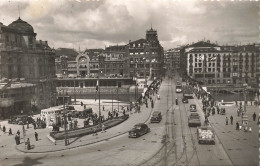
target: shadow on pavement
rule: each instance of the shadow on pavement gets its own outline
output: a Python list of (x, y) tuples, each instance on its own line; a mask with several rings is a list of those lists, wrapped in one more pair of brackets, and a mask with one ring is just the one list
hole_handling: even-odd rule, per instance
[(13, 165), (16, 166), (33, 166), (39, 164), (44, 164), (38, 161), (39, 160), (43, 158), (46, 158), (44, 157), (39, 157), (34, 159), (27, 156), (22, 160), (24, 161), (20, 164)]

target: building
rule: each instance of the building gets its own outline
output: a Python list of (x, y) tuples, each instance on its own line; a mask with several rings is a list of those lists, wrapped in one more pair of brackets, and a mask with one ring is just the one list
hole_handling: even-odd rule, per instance
[(181, 60), (180, 57), (180, 49), (176, 49), (178, 48), (174, 49), (170, 49), (166, 51), (165, 50), (164, 57), (164, 62), (165, 66), (169, 69), (171, 69), (172, 72), (180, 72), (181, 61), (179, 60)]
[(129, 44), (127, 44), (126, 49), (127, 58), (128, 70), (128, 75), (133, 76), (146, 78), (146, 80), (150, 78), (151, 79), (157, 77), (157, 78), (162, 76), (162, 72), (164, 57), (163, 48), (160, 44), (159, 40), (158, 39), (157, 31), (152, 29), (146, 31), (146, 39), (141, 39), (134, 41), (129, 41)]
[(243, 83), (247, 83), (251, 86), (255, 86), (257, 83), (257, 77), (259, 74), (259, 48), (254, 44), (250, 45), (236, 46), (219, 46), (216, 44), (210, 43), (210, 41), (201, 41), (194, 44), (190, 45), (185, 48), (185, 53), (187, 57), (186, 61), (187, 65), (187, 73), (189, 77), (198, 81), (206, 85), (222, 84), (225, 85), (235, 85), (242, 86)]
[(22, 113), (28, 113), (32, 111), (32, 106), (39, 108), (44, 108), (55, 105), (55, 85), (53, 79), (55, 76), (55, 54), (51, 48), (48, 45), (47, 41), (36, 40), (36, 34), (32, 26), (19, 18), (7, 26), (0, 23), (0, 78), (2, 85), (0, 91), (1, 100), (5, 100), (9, 104), (0, 106), (0, 112), (2, 112), (1, 116), (5, 118), (11, 115)]

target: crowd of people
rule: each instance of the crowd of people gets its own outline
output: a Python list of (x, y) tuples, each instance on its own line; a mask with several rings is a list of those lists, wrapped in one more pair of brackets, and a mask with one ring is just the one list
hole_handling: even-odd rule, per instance
[[(201, 87), (197, 88), (198, 86), (195, 84), (191, 84), (192, 87), (193, 85), (195, 95), (198, 99), (202, 99), (203, 110), (205, 117), (204, 125), (208, 125), (209, 121), (208, 117), (212, 115), (213, 117), (216, 113), (216, 110), (218, 115), (226, 115), (226, 109), (220, 107), (220, 104), (217, 104), (217, 103), (211, 95), (206, 93)], [(239, 106), (237, 101), (235, 101), (237, 108), (238, 106), (237, 112), (237, 116), (240, 117), (240, 118), (236, 120), (236, 125), (235, 129), (237, 130), (241, 130), (243, 125), (244, 127), (244, 131), (247, 132), (247, 131), (251, 132), (252, 130), (252, 128), (250, 126), (242, 124), (242, 121), (240, 125), (239, 122), (242, 118), (245, 112), (243, 110), (242, 106), (242, 102), (239, 102)], [(233, 125), (234, 118), (231, 114), (230, 117), (224, 116), (225, 118), (225, 124), (228, 125)], [(254, 112), (252, 116), (252, 120), (255, 121), (256, 121), (256, 113)], [(251, 105), (258, 105), (258, 103), (256, 102), (250, 101)], [(259, 124), (260, 120), (260, 117), (258, 117), (258, 119), (257, 123)], [(249, 102), (245, 103), (248, 104)]]
[[(25, 130), (25, 125), (22, 125), (22, 136), (23, 136), (21, 139), (21, 133), (19, 129), (17, 130), (15, 135), (14, 138), (16, 145), (20, 145), (21, 144), (21, 140), (23, 137), (25, 141), (25, 139), (27, 130), (29, 130), (30, 126), (29, 127), (29, 123), (27, 123), (26, 128)], [(2, 131), (5, 135), (7, 132), (9, 136), (12, 136), (13, 135), (13, 131), (11, 127), (10, 126), (8, 133), (6, 127), (5, 125), (1, 126), (1, 123), (0, 125), (0, 131)], [(28, 137), (26, 141), (24, 142), (28, 150), (32, 149), (31, 148), (30, 138), (27, 136)], [(34, 136), (36, 141), (38, 141), (39, 140), (37, 131), (35, 131)], [(36, 130), (36, 128), (34, 124), (33, 122), (34, 130)]]

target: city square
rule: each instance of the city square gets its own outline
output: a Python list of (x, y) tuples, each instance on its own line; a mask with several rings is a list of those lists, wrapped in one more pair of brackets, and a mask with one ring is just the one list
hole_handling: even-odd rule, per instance
[(132, 166), (165, 166), (170, 165), (179, 166), (259, 166), (260, 84), (260, 49), (257, 19), (258, 14), (257, 1), (244, 2), (214, 1), (151, 1), (114, 1), (110, 0), (92, 1), (75, 1), (26, 0), (0, 2), (1, 15), (0, 20), (0, 166), (63, 165)]

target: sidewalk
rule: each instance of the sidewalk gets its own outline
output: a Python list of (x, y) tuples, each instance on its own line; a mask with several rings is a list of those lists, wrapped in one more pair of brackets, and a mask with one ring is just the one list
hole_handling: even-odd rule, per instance
[[(25, 140), (30, 137), (31, 148), (33, 149), (27, 150), (23, 141), (22, 130), (22, 126), (15, 125), (19, 128), (14, 130), (12, 136), (6, 136), (9, 134), (4, 134), (3, 133), (4, 137), (0, 138), (1, 142), (0, 144), (1, 150), (7, 149), (6, 154), (15, 154), (19, 151), (26, 153), (46, 153), (59, 151), (71, 149), (83, 146), (88, 145), (107, 140), (126, 133), (131, 130), (134, 125), (138, 123), (146, 123), (149, 119), (152, 112), (151, 104), (152, 103), (148, 102), (149, 107), (147, 109), (144, 103), (141, 107), (141, 113), (132, 113), (126, 112), (126, 114), (129, 114), (129, 118), (122, 123), (109, 129), (102, 133), (98, 131), (98, 135), (93, 136), (92, 134), (84, 136), (77, 138), (70, 138), (69, 141), (70, 144), (67, 146), (64, 145), (66, 141), (62, 140), (57, 140), (56, 145), (47, 138), (47, 136), (52, 129), (48, 128), (44, 129), (38, 129), (34, 130), (31, 124), (30, 127), (26, 132)], [(15, 142), (14, 138), (15, 134), (18, 129), (20, 130), (21, 134), (21, 145), (14, 146)], [(39, 136), (39, 141), (36, 141), (34, 135), (36, 130)], [(152, 97), (156, 105), (156, 95)], [(18, 151), (14, 151), (13, 148), (15, 147)], [(108, 105), (105, 105), (105, 110), (106, 110)], [(105, 111), (101, 111), (103, 112), (108, 113)], [(6, 129), (9, 130), (9, 128)], [(2, 144), (5, 143), (5, 145)]]
[[(259, 142), (258, 137), (259, 127), (257, 123), (257, 119), (259, 116), (260, 111), (259, 107), (255, 106), (247, 106), (247, 112), (249, 121), (249, 125), (252, 129), (252, 133), (236, 130), (236, 121), (241, 125), (242, 118), (237, 116), (237, 111), (238, 107), (234, 105), (230, 105), (225, 107), (226, 111), (226, 115), (221, 115), (216, 113), (214, 116), (212, 115), (209, 116), (210, 125), (213, 127), (216, 134), (233, 164), (234, 165), (258, 165), (259, 155), (258, 157), (259, 151)], [(253, 121), (252, 115), (255, 112), (257, 116), (256, 121)], [(233, 117), (233, 125), (230, 124), (230, 118), (231, 114)], [(195, 98), (198, 102), (202, 109), (202, 101)], [(226, 116), (229, 120), (228, 125), (226, 125)]]

